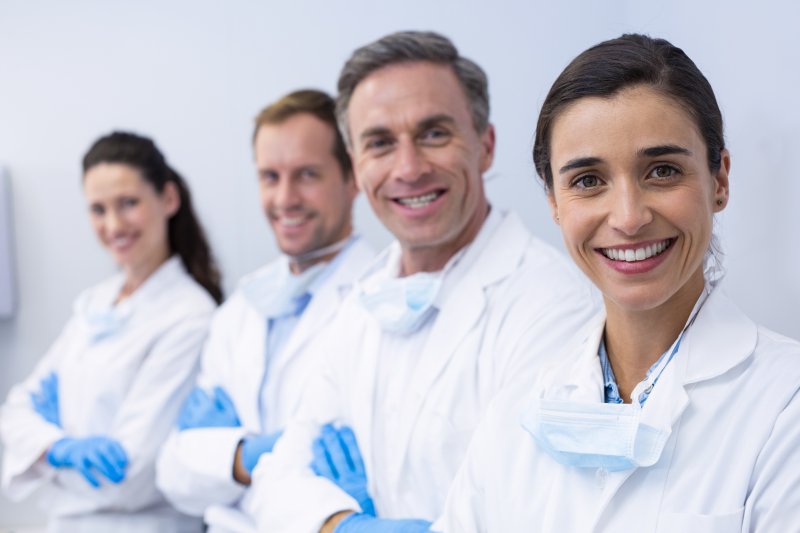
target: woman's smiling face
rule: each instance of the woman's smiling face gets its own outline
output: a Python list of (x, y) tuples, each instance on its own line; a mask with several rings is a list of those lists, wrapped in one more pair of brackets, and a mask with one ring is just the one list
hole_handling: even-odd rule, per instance
[(729, 159), (726, 149), (722, 151), (722, 163), (716, 172), (709, 169), (707, 147), (692, 116), (677, 101), (645, 84), (624, 89), (611, 97), (586, 97), (569, 104), (554, 121), (550, 141), (553, 184), (548, 196), (554, 217), (560, 225), (567, 249), (575, 262), (603, 293), (607, 304), (631, 311), (654, 309), (678, 297), (701, 290), (703, 283), (703, 260), (710, 243), (714, 213), (723, 209), (727, 203)]

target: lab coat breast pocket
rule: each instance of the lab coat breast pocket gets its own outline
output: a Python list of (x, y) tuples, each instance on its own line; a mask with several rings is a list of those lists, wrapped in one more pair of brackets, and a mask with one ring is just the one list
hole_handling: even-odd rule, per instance
[(662, 513), (658, 523), (656, 533), (693, 532), (714, 533), (740, 533), (742, 530), (742, 524), (744, 512), (744, 507), (729, 513), (711, 515), (684, 513)]

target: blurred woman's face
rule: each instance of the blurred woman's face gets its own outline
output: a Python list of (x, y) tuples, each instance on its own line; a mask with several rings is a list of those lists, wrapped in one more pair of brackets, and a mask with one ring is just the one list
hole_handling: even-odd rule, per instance
[(678, 298), (696, 298), (703, 285), (703, 260), (710, 243), (713, 213), (723, 210), (727, 202), (729, 159), (727, 151), (723, 151), (721, 168), (714, 173), (709, 170), (706, 145), (693, 119), (676, 101), (646, 86), (635, 86), (608, 98), (586, 97), (569, 105), (554, 122), (551, 137), (551, 164), (553, 183), (549, 198), (554, 217), (561, 227), (566, 246), (574, 261), (603, 293), (606, 303), (632, 312), (654, 309)]
[(84, 177), (84, 192), (89, 210), (90, 221), (100, 242), (109, 252), (116, 263), (128, 274), (148, 275), (169, 257), (168, 220), (177, 210), (180, 205), (177, 190), (173, 182), (168, 182), (161, 194), (143, 178), (138, 170), (126, 164), (114, 163), (101, 163), (89, 168)]

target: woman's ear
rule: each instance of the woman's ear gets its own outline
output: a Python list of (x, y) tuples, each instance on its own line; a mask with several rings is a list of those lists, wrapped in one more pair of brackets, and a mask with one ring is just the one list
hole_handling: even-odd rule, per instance
[(547, 195), (548, 203), (550, 207), (551, 212), (551, 216), (554, 222), (558, 225), (560, 225), (560, 221), (558, 213), (558, 207), (552, 190), (548, 190)]
[(179, 209), (181, 205), (180, 193), (177, 184), (173, 181), (170, 180), (165, 183), (164, 188), (161, 194), (162, 202), (164, 202), (165, 210), (169, 217), (173, 216)]
[(721, 150), (721, 160), (720, 167), (717, 172), (715, 178), (714, 204), (713, 206), (714, 212), (720, 212), (726, 207), (729, 199), (729, 175), (731, 162), (730, 161), (730, 155), (727, 149)]

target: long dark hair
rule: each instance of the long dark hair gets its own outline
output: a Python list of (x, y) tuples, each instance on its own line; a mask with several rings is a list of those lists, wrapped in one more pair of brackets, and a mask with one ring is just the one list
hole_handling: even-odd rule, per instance
[(212, 297), (217, 303), (221, 303), (223, 297), (220, 285), (220, 274), (215, 262), (204, 232), (194, 212), (192, 205), (190, 192), (183, 178), (168, 165), (163, 155), (151, 139), (131, 133), (117, 131), (96, 140), (84, 157), (82, 164), (84, 174), (95, 165), (102, 163), (121, 163), (137, 169), (145, 180), (151, 184), (159, 194), (163, 192), (166, 183), (173, 182), (179, 192), (180, 206), (178, 210), (168, 221), (168, 240), (171, 253), (178, 254), (188, 272)]

